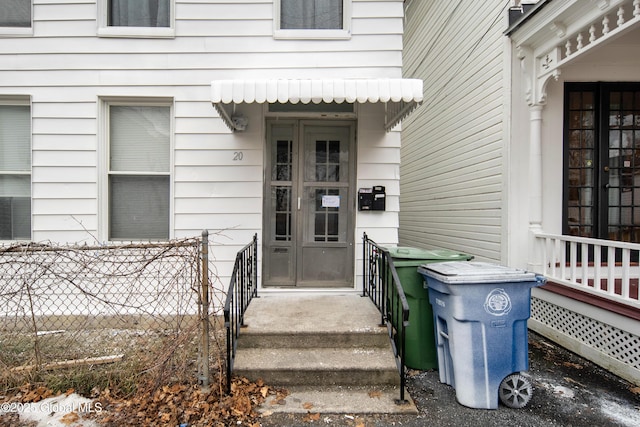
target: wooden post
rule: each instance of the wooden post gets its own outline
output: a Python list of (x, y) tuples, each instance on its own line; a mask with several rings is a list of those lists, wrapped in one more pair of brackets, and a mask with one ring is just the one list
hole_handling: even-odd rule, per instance
[(209, 388), (209, 301), (208, 258), (208, 230), (202, 231), (202, 241), (201, 258), (202, 266), (201, 270), (202, 274), (201, 279), (201, 302), (202, 306), (201, 315), (201, 348), (199, 376), (200, 385), (206, 388)]

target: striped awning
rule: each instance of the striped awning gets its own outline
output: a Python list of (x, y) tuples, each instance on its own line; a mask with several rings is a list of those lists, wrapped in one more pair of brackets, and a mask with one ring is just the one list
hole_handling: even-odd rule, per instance
[(325, 103), (374, 103), (381, 102), (386, 104), (385, 129), (388, 131), (415, 109), (423, 101), (423, 82), (419, 79), (275, 79), (271, 80), (218, 80), (212, 82), (212, 103), (229, 128), (236, 131), (239, 127), (234, 122), (229, 105), (245, 103), (290, 103), (294, 104)]

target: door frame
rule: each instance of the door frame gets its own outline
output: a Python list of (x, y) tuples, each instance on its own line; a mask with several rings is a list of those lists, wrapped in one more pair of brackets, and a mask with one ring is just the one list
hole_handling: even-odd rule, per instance
[[(263, 262), (262, 271), (262, 287), (269, 288), (304, 289), (319, 288), (325, 289), (338, 288), (353, 288), (355, 284), (354, 278), (355, 272), (355, 232), (357, 212), (356, 208), (357, 158), (357, 144), (356, 137), (357, 121), (353, 119), (321, 119), (305, 117), (299, 117), (275, 118), (267, 117), (265, 121), (263, 193), (263, 208), (262, 223), (263, 229), (262, 258)], [(345, 280), (340, 282), (330, 281), (299, 281), (301, 277), (301, 251), (304, 244), (303, 237), (303, 231), (305, 218), (302, 210), (298, 211), (296, 207), (298, 194), (304, 187), (304, 168), (303, 153), (305, 126), (318, 126), (322, 127), (343, 126), (349, 128), (349, 169), (347, 199), (344, 203), (347, 209), (347, 269)], [(292, 177), (291, 209), (296, 212), (292, 219), (292, 226), (294, 233), (289, 246), (295, 251), (292, 256), (293, 264), (289, 268), (293, 278), (292, 282), (276, 281), (269, 282), (271, 272), (269, 251), (272, 246), (279, 246), (272, 239), (271, 230), (273, 218), (271, 210), (271, 140), (271, 127), (275, 124), (291, 125), (294, 130), (294, 145), (293, 150), (296, 164), (293, 166), (296, 176)]]

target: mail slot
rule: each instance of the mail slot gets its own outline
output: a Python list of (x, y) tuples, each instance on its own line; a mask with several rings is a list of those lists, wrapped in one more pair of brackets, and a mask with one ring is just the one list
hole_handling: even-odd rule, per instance
[(386, 194), (384, 186), (375, 186), (371, 188), (360, 188), (358, 192), (358, 209), (361, 211), (365, 211), (369, 210), (374, 211), (384, 211), (386, 208)]

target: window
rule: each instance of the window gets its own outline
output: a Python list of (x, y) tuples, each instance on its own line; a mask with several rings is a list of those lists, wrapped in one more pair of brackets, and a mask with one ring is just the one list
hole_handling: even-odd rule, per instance
[(169, 238), (170, 218), (170, 121), (171, 108), (166, 105), (125, 105), (109, 104), (108, 109), (108, 240), (160, 240)]
[(101, 23), (99, 31), (99, 36), (146, 37), (174, 37), (173, 26), (174, 0), (101, 0)]
[(274, 1), (276, 21), (274, 37), (279, 38), (349, 38), (350, 34), (351, 6), (351, 0), (278, 0)]
[(156, 27), (169, 27), (169, 0), (110, 0), (108, 14), (108, 26)]
[(0, 240), (31, 240), (31, 143), (30, 108), (28, 104), (16, 105), (0, 104)]
[(0, 7), (0, 33), (5, 34), (12, 35), (31, 34), (32, 21), (31, 16), (32, 0), (2, 0), (2, 3)]
[(571, 235), (629, 242), (640, 243), (640, 83), (568, 83), (565, 88), (565, 188), (564, 233)]

